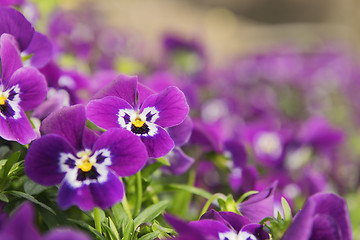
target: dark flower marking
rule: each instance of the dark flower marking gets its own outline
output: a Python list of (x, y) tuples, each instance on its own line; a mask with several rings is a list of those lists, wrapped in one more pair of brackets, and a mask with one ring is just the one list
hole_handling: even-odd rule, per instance
[(99, 177), (100, 175), (96, 170), (96, 168), (92, 167), (91, 170), (86, 172), (80, 169), (78, 169), (78, 173), (77, 180), (80, 181), (84, 181), (88, 179), (97, 179), (98, 175)]
[(151, 114), (151, 111), (147, 113), (146, 116), (146, 121), (147, 121), (151, 122), (152, 118), (156, 113)]
[(73, 169), (76, 165), (74, 160), (69, 158), (65, 161), (66, 166), (67, 164), (69, 168)]
[(13, 117), (15, 114), (15, 112), (7, 102), (5, 104), (1, 105), (0, 106), (0, 110), (3, 115), (7, 117)]
[(131, 130), (132, 132), (136, 134), (147, 134), (150, 130), (146, 123), (144, 123), (141, 127), (137, 127), (133, 124), (132, 123)]
[(100, 154), (96, 156), (96, 163), (100, 164), (104, 162), (104, 160), (108, 157), (106, 157), (101, 154)]

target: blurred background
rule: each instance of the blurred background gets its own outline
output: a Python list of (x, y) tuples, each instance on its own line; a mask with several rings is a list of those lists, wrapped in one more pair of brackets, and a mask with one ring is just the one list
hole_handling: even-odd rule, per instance
[(162, 34), (170, 31), (175, 32), (189, 39), (195, 38), (203, 43), (213, 63), (220, 64), (232, 57), (265, 49), (281, 44), (288, 44), (297, 46), (304, 49), (312, 48), (331, 41), (341, 44), (348, 48), (357, 50), (360, 37), (359, 25), (360, 21), (360, 2), (353, 0), (320, 0), (316, 1), (304, 0), (183, 0), (150, 0), (146, 1), (132, 0), (106, 0), (98, 1), (94, 0), (78, 1), (59, 1), (62, 8), (91, 8), (97, 11), (105, 22), (123, 31), (138, 34), (145, 45), (144, 53), (150, 58), (160, 51)]

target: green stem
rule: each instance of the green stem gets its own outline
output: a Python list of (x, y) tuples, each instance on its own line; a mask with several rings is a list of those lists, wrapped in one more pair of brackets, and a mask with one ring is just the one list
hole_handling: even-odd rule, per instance
[(208, 209), (214, 200), (220, 199), (224, 199), (222, 200), (226, 201), (226, 197), (225, 195), (220, 193), (217, 193), (215, 194), (211, 197), (208, 199), (203, 208), (200, 214), (199, 218), (199, 220), (201, 216), (206, 212), (207, 212)]
[(134, 211), (134, 216), (136, 216), (141, 209), (142, 199), (143, 195), (142, 188), (142, 180), (141, 173), (139, 170), (136, 175), (136, 203)]
[(94, 218), (95, 228), (101, 235), (102, 232), (101, 228), (100, 215), (100, 211), (98, 207), (95, 207), (93, 211)]
[(196, 171), (193, 169), (191, 169), (188, 174), (188, 181), (186, 185), (184, 185), (184, 189), (180, 189), (184, 191), (177, 191), (174, 197), (173, 205), (171, 211), (171, 212), (175, 213), (180, 216), (185, 217), (188, 215), (188, 209), (194, 192), (188, 191), (188, 189), (192, 189), (194, 185), (196, 177)]
[(130, 208), (127, 200), (126, 195), (124, 195), (122, 202), (121, 202), (123, 207), (126, 214), (128, 215), (129, 219), (133, 219), (132, 216)]

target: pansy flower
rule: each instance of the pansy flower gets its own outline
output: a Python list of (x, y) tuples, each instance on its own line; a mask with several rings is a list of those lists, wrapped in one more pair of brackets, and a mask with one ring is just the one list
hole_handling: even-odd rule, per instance
[[(25, 240), (29, 239), (36, 240), (58, 240), (62, 239), (81, 240), (88, 240), (91, 238), (86, 235), (76, 230), (64, 227), (54, 229), (49, 232), (42, 237), (39, 232), (36, 228), (34, 224), (34, 211), (32, 205), (29, 203), (23, 203), (19, 208), (11, 217), (10, 219), (4, 218), (0, 220), (0, 239), (13, 240)], [(19, 232), (19, 227), (22, 229)]]
[(72, 205), (77, 205), (83, 210), (90, 210), (96, 206), (103, 208), (107, 208), (122, 200), (124, 193), (124, 186), (117, 176), (126, 176), (133, 175), (141, 169), (147, 159), (147, 154), (146, 149), (138, 137), (123, 129), (112, 129), (104, 133), (99, 137), (93, 132), (85, 127), (86, 121), (85, 108), (81, 105), (75, 105), (71, 107), (65, 107), (49, 115), (43, 122), (40, 131), (47, 134), (32, 143), (29, 148), (25, 161), (25, 172), (32, 180), (40, 184), (49, 186), (61, 183), (60, 189), (57, 197), (59, 206), (66, 209)]
[(269, 239), (269, 234), (267, 233), (262, 225), (250, 222), (250, 220), (243, 216), (232, 212), (218, 212), (211, 210), (204, 214), (199, 221), (194, 221), (187, 223), (170, 215), (165, 215), (166, 220), (174, 227), (178, 234), (177, 240), (216, 240), (214, 239), (223, 240), (264, 240)]
[(292, 223), (287, 230), (282, 238), (284, 240), (294, 239), (295, 235), (297, 240), (320, 240), (324, 239), (331, 240), (348, 240), (352, 239), (351, 226), (348, 209), (344, 199), (332, 193), (318, 193), (308, 198), (304, 206), (296, 215)]
[(164, 128), (175, 126), (183, 122), (188, 113), (189, 109), (184, 94), (176, 87), (169, 87), (159, 93), (155, 94), (150, 90), (138, 83), (137, 77), (132, 77), (121, 75), (96, 96), (97, 99), (90, 101), (87, 107), (87, 114), (89, 119), (97, 125), (105, 129), (116, 128), (123, 128), (140, 137), (147, 149), (149, 157), (157, 158), (166, 155), (174, 146), (174, 142)]
[(239, 205), (239, 210), (242, 215), (246, 217), (253, 222), (259, 222), (264, 218), (269, 216), (273, 216), (274, 212), (274, 198), (275, 192), (278, 182), (276, 181), (269, 186), (263, 190), (258, 193), (251, 196), (246, 200)]
[(12, 35), (15, 39), (15, 45), (19, 50), (21, 52), (22, 56), (26, 56), (28, 59), (25, 64), (38, 68), (43, 66), (50, 61), (53, 55), (53, 51), (52, 44), (46, 35), (40, 33), (34, 30), (34, 28), (28, 20), (24, 16), (22, 13), (12, 8), (4, 7), (0, 7), (0, 35), (4, 34), (8, 34)]
[(0, 136), (7, 140), (14, 140), (22, 144), (28, 144), (32, 140), (36, 138), (36, 134), (33, 129), (24, 111), (32, 110), (42, 102), (46, 98), (47, 88), (45, 78), (38, 70), (32, 67), (22, 67), (22, 62), (15, 38), (12, 35), (3, 33), (0, 38), (1, 45), (0, 50), (1, 67), (0, 100)]
[(230, 172), (228, 178), (230, 186), (234, 192), (238, 192), (241, 190), (245, 192), (252, 190), (254, 188), (256, 181), (258, 177), (258, 173), (255, 167), (247, 165), (247, 156), (245, 146), (240, 142), (234, 139), (229, 139), (224, 142), (224, 155), (229, 159), (228, 164)]

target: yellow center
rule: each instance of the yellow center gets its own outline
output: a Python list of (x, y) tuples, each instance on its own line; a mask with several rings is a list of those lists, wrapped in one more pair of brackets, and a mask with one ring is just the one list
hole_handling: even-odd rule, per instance
[(93, 164), (89, 162), (89, 155), (91, 155), (91, 150), (90, 150), (86, 149), (88, 150), (78, 152), (77, 155), (77, 157), (81, 158), (82, 163), (80, 164), (82, 165), (78, 165), (78, 169), (79, 168), (84, 172), (89, 172), (92, 168)]
[(2, 95), (0, 97), (0, 105), (5, 105), (5, 102), (7, 98)]
[(84, 172), (89, 172), (92, 168), (92, 164), (88, 161), (90, 160), (84, 160), (82, 164), (79, 166), (78, 167)]
[(134, 125), (134, 126), (139, 128), (143, 126), (145, 122), (143, 122), (140, 118), (136, 118), (134, 122), (131, 123)]

